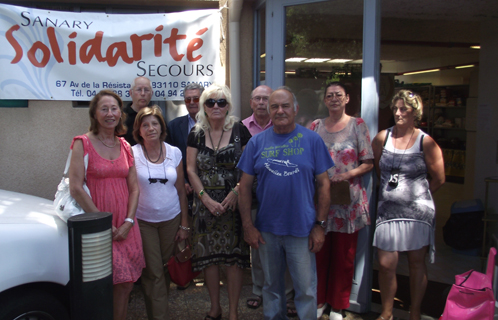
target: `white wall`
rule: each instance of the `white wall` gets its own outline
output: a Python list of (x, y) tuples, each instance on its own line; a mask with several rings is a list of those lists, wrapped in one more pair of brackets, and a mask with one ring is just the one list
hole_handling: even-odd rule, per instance
[(49, 199), (53, 199), (58, 184), (62, 176), (70, 145), (73, 137), (88, 131), (89, 123), (88, 108), (73, 108), (71, 101), (29, 101), (29, 108), (0, 108), (0, 188), (8, 190), (17, 191), (43, 197)]

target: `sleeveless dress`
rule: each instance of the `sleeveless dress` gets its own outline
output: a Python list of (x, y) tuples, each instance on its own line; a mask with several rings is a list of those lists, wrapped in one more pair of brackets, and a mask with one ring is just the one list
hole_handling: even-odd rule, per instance
[[(435, 251), (435, 207), (427, 178), (427, 169), (421, 143), (425, 134), (420, 130), (412, 147), (406, 150), (394, 149), (392, 141), (392, 127), (387, 134), (387, 139), (383, 149), (379, 163), (379, 167), (381, 172), (379, 197), (377, 213), (376, 228), (374, 235), (373, 246), (386, 251), (400, 251), (398, 252), (417, 250), (429, 244), (429, 254), (431, 263), (434, 263)], [(388, 184), (392, 168), (400, 168), (398, 184), (395, 188)]]
[[(236, 265), (242, 268), (248, 268), (250, 264), (249, 246), (243, 238), (242, 222), (238, 208), (234, 211), (230, 210), (219, 216), (215, 216), (204, 206), (199, 198), (195, 195), (193, 206), (193, 238), (192, 245), (193, 249), (192, 266), (194, 272), (200, 271), (211, 265)], [(233, 131), (228, 145), (219, 149), (217, 153), (205, 145), (205, 134), (201, 131), (198, 135), (193, 130), (188, 137), (187, 145), (198, 149), (197, 164), (198, 175), (205, 191), (212, 199), (220, 203), (236, 185), (236, 168), (234, 135)], [(241, 146), (245, 146), (251, 137), (250, 133), (245, 126), (240, 125), (240, 134)]]
[[(93, 201), (99, 211), (112, 213), (112, 225), (118, 228), (123, 224), (128, 212), (128, 199), (129, 195), (127, 181), (129, 169), (134, 163), (129, 144), (123, 138), (119, 138), (121, 152), (119, 157), (114, 160), (110, 160), (103, 158), (97, 153), (88, 137), (84, 135), (74, 137), (71, 147), (72, 148), (75, 140), (82, 140), (84, 148), (84, 155), (89, 154), (88, 166), (86, 176), (86, 181)], [(136, 222), (130, 230), (127, 237), (124, 241), (113, 241), (113, 283), (116, 284), (128, 282), (135, 282), (140, 276), (145, 265), (139, 228)]]

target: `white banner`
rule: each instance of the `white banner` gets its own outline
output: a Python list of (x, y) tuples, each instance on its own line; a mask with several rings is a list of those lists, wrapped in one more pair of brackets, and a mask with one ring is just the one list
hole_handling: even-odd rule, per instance
[(222, 82), (225, 76), (220, 66), (219, 52), (221, 15), (218, 10), (203, 10), (164, 14), (126, 14), (82, 13), (51, 11), (0, 4), (0, 99), (69, 100), (89, 100), (102, 89), (112, 89), (125, 100), (131, 100), (129, 92), (133, 79), (140, 75), (151, 79), (154, 92), (152, 100), (183, 100), (183, 88), (190, 82), (202, 83), (206, 87), (215, 81)]

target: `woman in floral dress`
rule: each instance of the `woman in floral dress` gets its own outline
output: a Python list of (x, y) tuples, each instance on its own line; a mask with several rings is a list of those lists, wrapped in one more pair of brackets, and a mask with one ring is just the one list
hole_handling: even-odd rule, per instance
[(328, 172), (332, 185), (348, 180), (351, 201), (349, 205), (337, 204), (331, 205), (326, 226), (326, 239), (321, 251), (316, 254), (317, 274), (318, 279), (317, 290), (317, 299), (318, 305), (317, 318), (320, 318), (328, 303), (331, 307), (329, 318), (333, 320), (342, 320), (342, 310), (349, 308), (349, 297), (351, 292), (358, 235), (358, 231), (365, 226), (370, 224), (368, 201), (365, 188), (362, 184), (362, 176), (373, 169), (373, 156), (368, 129), (363, 119), (351, 117), (345, 113), (346, 104), (350, 101), (344, 84), (333, 82), (326, 87), (324, 100), (329, 112), (329, 117), (314, 121), (310, 128), (318, 133), (323, 139), (335, 164)]

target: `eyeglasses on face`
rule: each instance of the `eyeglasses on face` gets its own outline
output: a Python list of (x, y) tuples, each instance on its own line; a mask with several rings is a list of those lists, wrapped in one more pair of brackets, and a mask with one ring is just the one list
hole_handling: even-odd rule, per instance
[(256, 96), (252, 98), (254, 100), (258, 102), (260, 101), (267, 102), (269, 101), (269, 97), (267, 96)]
[(168, 180), (169, 179), (153, 178), (149, 178), (148, 181), (149, 179), (149, 184), (158, 183), (158, 182), (162, 184), (166, 184)]
[(207, 99), (204, 104), (209, 108), (212, 108), (217, 104), (219, 108), (223, 108), (229, 103), (225, 100), (227, 99), (221, 99), (217, 100), (211, 99)]
[(145, 87), (141, 88), (137, 88), (133, 89), (134, 92), (139, 94), (143, 92), (146, 94), (148, 94), (152, 91), (148, 88)]
[(184, 99), (185, 103), (198, 103), (199, 101), (199, 97), (185, 97)]

